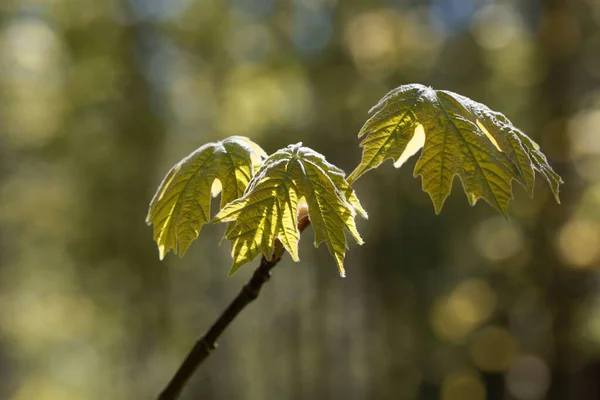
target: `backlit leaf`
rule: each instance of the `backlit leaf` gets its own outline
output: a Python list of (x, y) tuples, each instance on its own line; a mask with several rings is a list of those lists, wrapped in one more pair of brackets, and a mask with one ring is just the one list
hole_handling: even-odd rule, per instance
[(222, 189), (221, 208), (226, 204), (242, 196), (252, 176), (254, 170), (267, 155), (260, 147), (245, 137), (234, 136), (221, 141), (207, 144), (199, 148), (178, 163), (169, 171), (159, 187), (151, 202), (146, 222), (154, 225), (154, 238), (158, 246), (161, 260), (171, 248), (182, 257), (192, 241), (197, 238), (203, 225), (210, 221), (210, 210), (211, 196), (217, 196)]
[(364, 137), (361, 143), (363, 154), (360, 165), (350, 174), (348, 181), (352, 182), (369, 170), (377, 167), (388, 158), (396, 159), (395, 166), (399, 167), (411, 156), (422, 148), (422, 153), (415, 166), (414, 175), (422, 177), (422, 185), (433, 201), (436, 213), (440, 212), (446, 199), (450, 193), (454, 177), (459, 176), (470, 204), (474, 205), (480, 197), (506, 216), (509, 202), (513, 196), (511, 184), (513, 179), (522, 184), (532, 196), (535, 176), (534, 171), (538, 171), (548, 183), (557, 201), (561, 179), (552, 169), (536, 144), (501, 114), (493, 111), (484, 105), (452, 92), (432, 89), (418, 84), (402, 86), (390, 92), (370, 111), (372, 115), (359, 132), (359, 137)]
[(269, 260), (273, 253), (275, 240), (279, 239), (294, 260), (298, 262), (298, 251), (299, 233), (297, 228), (298, 200), (304, 198), (308, 207), (308, 214), (315, 233), (315, 246), (325, 242), (336, 261), (341, 275), (344, 276), (343, 262), (347, 246), (345, 230), (349, 231), (359, 244), (363, 244), (355, 225), (356, 212), (367, 217), (354, 192), (346, 180), (342, 170), (327, 162), (322, 155), (298, 143), (277, 151), (266, 159), (250, 182), (243, 196), (224, 207), (215, 218), (214, 222), (231, 222), (224, 237), (231, 240), (233, 264), (230, 275), (261, 253)]

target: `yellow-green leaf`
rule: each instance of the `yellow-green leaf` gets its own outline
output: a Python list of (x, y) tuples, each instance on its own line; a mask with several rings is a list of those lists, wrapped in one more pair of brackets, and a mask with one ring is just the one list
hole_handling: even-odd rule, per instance
[(279, 239), (294, 261), (298, 261), (298, 244), (300, 236), (297, 227), (298, 202), (303, 196), (308, 207), (308, 214), (315, 233), (315, 247), (324, 241), (337, 262), (340, 274), (344, 276), (343, 262), (347, 246), (345, 230), (349, 231), (359, 244), (363, 244), (355, 225), (355, 216), (357, 211), (366, 218), (366, 214), (354, 192), (346, 180), (344, 172), (326, 161), (322, 155), (298, 143), (277, 151), (266, 159), (250, 182), (243, 196), (224, 207), (215, 218), (214, 222), (231, 222), (223, 238), (232, 240), (232, 251), (233, 265), (230, 271), (231, 275), (244, 264), (254, 259), (259, 254), (263, 254), (268, 260), (272, 257), (275, 240)]
[(422, 148), (422, 153), (415, 166), (414, 175), (422, 177), (422, 185), (433, 201), (436, 213), (440, 212), (446, 199), (450, 193), (454, 177), (459, 176), (470, 204), (474, 205), (481, 197), (493, 207), (506, 215), (509, 201), (513, 198), (511, 183), (513, 179), (522, 184), (532, 196), (535, 176), (534, 171), (538, 171), (548, 183), (557, 201), (559, 189), (562, 180), (552, 169), (536, 144), (501, 114), (493, 111), (484, 105), (452, 92), (432, 89), (418, 84), (402, 86), (390, 92), (370, 111), (372, 115), (359, 132), (359, 137), (364, 137), (361, 143), (363, 154), (361, 162), (347, 180), (352, 182), (369, 170), (377, 167), (388, 158), (396, 160), (394, 166), (399, 167), (410, 157)]
[(203, 225), (210, 221), (210, 210), (211, 196), (216, 196), (222, 191), (221, 208), (226, 204), (242, 196), (256, 168), (267, 155), (260, 147), (245, 137), (233, 136), (218, 142), (209, 143), (197, 149), (174, 166), (164, 178), (151, 202), (146, 222), (154, 225), (154, 238), (158, 246), (161, 260), (171, 248), (182, 257), (193, 240), (197, 238)]

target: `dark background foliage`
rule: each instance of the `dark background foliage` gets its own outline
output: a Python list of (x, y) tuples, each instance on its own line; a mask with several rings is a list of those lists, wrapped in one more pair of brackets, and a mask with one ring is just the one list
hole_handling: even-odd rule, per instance
[(391, 88), (414, 82), (456, 91), (504, 113), (538, 143), (565, 180), (560, 207), (554, 203), (549, 189), (538, 179), (533, 201), (517, 186), (508, 221), (482, 203), (471, 209), (457, 184), (441, 215), (435, 217), (431, 202), (412, 175), (414, 159), (398, 171), (389, 162), (357, 182), (356, 189), (371, 219), (358, 221), (366, 245), (351, 245), (346, 261), (347, 279), (341, 279), (324, 246), (313, 250), (310, 228), (301, 239), (301, 264), (284, 259), (261, 294), (221, 339), (218, 351), (201, 367), (182, 399), (334, 399), (555, 400), (600, 398), (600, 133), (600, 3), (596, 0), (427, 0), (369, 1), (349, 0), (1, 0), (0, 5), (0, 398), (14, 400), (137, 399), (155, 397), (195, 340), (217, 316), (253, 271), (251, 264), (229, 279), (229, 246), (217, 246), (225, 226), (207, 226), (182, 261), (171, 255), (161, 263), (144, 218), (153, 192), (170, 166), (201, 144), (231, 135), (247, 135), (270, 152), (300, 140), (349, 172), (360, 161), (357, 135), (370, 107)]

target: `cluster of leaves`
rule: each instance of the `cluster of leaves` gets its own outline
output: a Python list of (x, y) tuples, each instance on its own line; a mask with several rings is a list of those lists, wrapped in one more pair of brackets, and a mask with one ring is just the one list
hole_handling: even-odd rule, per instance
[(364, 137), (361, 143), (363, 154), (361, 163), (351, 174), (349, 179), (354, 180), (369, 170), (377, 167), (388, 158), (394, 158), (397, 169), (409, 158), (422, 148), (422, 153), (415, 167), (414, 176), (422, 176), (423, 190), (429, 194), (438, 215), (450, 193), (454, 177), (459, 176), (470, 204), (474, 205), (480, 197), (506, 216), (509, 202), (512, 197), (511, 180), (517, 180), (532, 196), (534, 184), (534, 171), (538, 171), (548, 183), (558, 202), (558, 190), (562, 180), (552, 169), (536, 143), (518, 129), (502, 114), (491, 110), (487, 106), (452, 92), (432, 89), (418, 84), (400, 86), (386, 95), (370, 111), (372, 115), (359, 132), (359, 137)]
[(198, 237), (203, 225), (210, 222), (210, 210), (211, 196), (216, 197), (222, 190), (221, 201), (221, 208), (230, 202), (242, 196), (255, 170), (267, 155), (260, 147), (245, 137), (234, 136), (218, 142), (205, 144), (177, 163), (165, 176), (151, 202), (146, 221), (154, 225), (154, 239), (158, 245), (160, 258), (163, 259), (165, 254), (172, 249), (182, 257), (192, 241)]
[[(561, 179), (552, 169), (536, 143), (519, 130), (503, 115), (456, 93), (413, 84), (402, 86), (390, 92), (370, 111), (372, 115), (359, 132), (363, 153), (361, 162), (347, 179), (342, 170), (326, 161), (325, 157), (300, 143), (286, 147), (268, 156), (258, 145), (243, 137), (236, 136), (202, 146), (173, 167), (163, 180), (150, 204), (147, 222), (154, 225), (154, 238), (158, 245), (161, 259), (171, 248), (182, 257), (192, 241), (197, 238), (203, 225), (210, 222), (229, 222), (224, 238), (231, 241), (233, 264), (230, 274), (260, 254), (270, 259), (273, 253), (275, 241), (279, 239), (294, 261), (298, 261), (299, 232), (296, 225), (298, 210), (305, 205), (315, 233), (315, 247), (324, 241), (337, 262), (340, 274), (344, 276), (343, 262), (347, 245), (345, 231), (349, 231), (358, 243), (363, 244), (354, 222), (357, 214), (368, 217), (350, 184), (361, 176), (390, 158), (395, 160), (394, 166), (399, 167), (410, 157), (422, 149), (413, 174), (422, 177), (423, 188), (431, 197), (436, 213), (440, 212), (451, 190), (454, 177), (458, 175), (471, 206), (481, 198), (506, 216), (509, 202), (512, 197), (512, 180), (520, 182), (532, 196), (536, 170), (547, 181), (557, 201)], [(222, 190), (220, 212), (210, 220), (210, 201)]]
[(214, 222), (231, 222), (224, 237), (232, 241), (232, 255), (234, 262), (230, 273), (235, 272), (240, 266), (256, 257), (260, 252), (270, 260), (275, 240), (279, 239), (295, 261), (298, 261), (298, 248), (299, 234), (296, 221), (298, 213), (299, 203), (306, 203), (309, 217), (315, 232), (315, 247), (324, 241), (337, 262), (340, 274), (344, 275), (343, 261), (347, 244), (344, 231), (348, 230), (358, 243), (363, 244), (355, 225), (356, 211), (366, 218), (367, 214), (360, 204), (353, 190), (346, 180), (342, 170), (327, 162), (322, 155), (298, 143), (280, 150), (267, 158), (250, 182), (243, 196), (224, 207), (215, 218)]

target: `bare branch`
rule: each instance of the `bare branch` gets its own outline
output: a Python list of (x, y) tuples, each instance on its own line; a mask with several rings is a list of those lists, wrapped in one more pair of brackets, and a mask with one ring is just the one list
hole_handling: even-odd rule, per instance
[[(257, 298), (264, 283), (268, 281), (271, 275), (271, 271), (280, 261), (284, 253), (283, 245), (277, 240), (275, 244), (275, 249), (272, 259), (268, 260), (263, 256), (260, 264), (248, 282), (202, 338), (198, 340), (183, 362), (174, 376), (159, 396), (157, 400), (174, 400), (178, 398), (181, 391), (189, 379), (198, 367), (211, 353), (217, 346), (216, 341), (237, 315), (249, 304)], [(310, 223), (306, 209), (300, 211), (298, 219), (298, 228), (300, 232), (304, 231)]]

